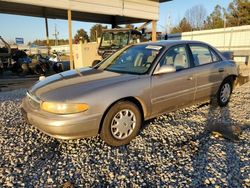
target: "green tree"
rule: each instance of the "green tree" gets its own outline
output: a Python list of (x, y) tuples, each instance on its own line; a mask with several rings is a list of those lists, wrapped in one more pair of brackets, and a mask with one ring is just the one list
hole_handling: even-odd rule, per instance
[(85, 41), (85, 40), (89, 41), (89, 37), (87, 33), (84, 29), (79, 29), (74, 37), (74, 43), (78, 43), (80, 40)]
[(230, 3), (228, 7), (226, 15), (227, 21), (227, 26), (234, 26), (249, 25), (250, 23), (250, 1), (248, 0), (232, 0), (234, 1)]
[(68, 39), (59, 39), (58, 42), (59, 45), (64, 45), (69, 44), (69, 43)]
[(204, 28), (207, 29), (223, 28), (224, 26), (224, 11), (225, 11), (220, 5), (216, 5), (213, 12), (207, 17)]
[(90, 41), (94, 42), (97, 41), (98, 36), (99, 37), (101, 37), (102, 33), (103, 28), (104, 29), (107, 29), (107, 26), (104, 26), (100, 24), (95, 24), (90, 30)]
[(190, 23), (188, 22), (186, 18), (184, 18), (180, 21), (179, 25), (173, 28), (170, 33), (179, 33), (192, 31), (192, 27)]
[[(47, 44), (47, 40), (43, 40), (37, 39), (32, 42), (29, 42), (28, 45), (30, 45), (34, 44), (40, 46), (46, 46)], [(69, 44), (69, 43), (68, 39), (59, 39), (58, 41), (58, 45), (64, 45)], [(50, 39), (49, 41), (49, 45), (52, 46), (56, 45), (55, 44), (55, 40), (54, 39)]]

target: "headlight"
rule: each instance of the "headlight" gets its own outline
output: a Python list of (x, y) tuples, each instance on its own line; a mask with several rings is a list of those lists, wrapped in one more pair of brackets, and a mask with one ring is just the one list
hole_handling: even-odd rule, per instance
[(71, 104), (65, 103), (47, 102), (42, 102), (41, 105), (41, 109), (45, 111), (57, 114), (70, 114), (82, 112), (88, 110), (88, 105), (86, 104)]

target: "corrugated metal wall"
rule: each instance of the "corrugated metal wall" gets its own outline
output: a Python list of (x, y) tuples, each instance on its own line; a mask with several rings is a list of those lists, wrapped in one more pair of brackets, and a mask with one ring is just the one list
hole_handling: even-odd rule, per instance
[(219, 29), (209, 30), (198, 31), (179, 33), (181, 34), (171, 34), (169, 35), (169, 39), (175, 39), (180, 40), (178, 39), (185, 40), (196, 40), (206, 42), (214, 46), (220, 50), (230, 50), (234, 51), (245, 50), (250, 50), (250, 25), (245, 26), (233, 27)]

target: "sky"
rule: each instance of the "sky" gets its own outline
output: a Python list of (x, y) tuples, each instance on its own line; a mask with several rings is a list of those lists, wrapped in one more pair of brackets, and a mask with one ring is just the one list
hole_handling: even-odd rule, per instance
[[(45, 28), (45, 22), (44, 18), (40, 18), (24, 16), (4, 14), (0, 14), (0, 34), (6, 41), (11, 42), (15, 41), (16, 37), (24, 38), (24, 42), (27, 44), (29, 41), (33, 41), (36, 39), (46, 39)], [(207, 15), (209, 15), (217, 4), (221, 5), (223, 7), (227, 8), (229, 3), (233, 0), (174, 0), (169, 2), (163, 3), (160, 4), (160, 18), (157, 24), (157, 31), (165, 31), (168, 26), (175, 26), (184, 16), (186, 11), (194, 6), (199, 5), (203, 5), (207, 11)], [(49, 29), (49, 37), (54, 38), (53, 34), (55, 31), (55, 24), (59, 33), (59, 39), (68, 39), (68, 26), (67, 20), (52, 19), (48, 19)], [(77, 30), (81, 28), (85, 29), (89, 33), (90, 28), (96, 23), (89, 23), (85, 22), (73, 21), (72, 23), (73, 37)]]

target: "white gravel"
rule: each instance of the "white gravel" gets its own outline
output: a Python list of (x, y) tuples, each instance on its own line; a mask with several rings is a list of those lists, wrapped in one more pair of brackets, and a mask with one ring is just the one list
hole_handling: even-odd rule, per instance
[[(140, 133), (129, 145), (116, 148), (109, 147), (98, 137), (68, 141), (57, 140), (43, 134), (23, 121), (20, 110), (21, 98), (25, 95), (25, 90), (20, 90), (0, 93), (0, 187), (59, 187), (70, 181), (75, 187), (105, 187), (109, 185), (113, 187), (157, 187), (161, 186), (172, 187), (250, 187), (250, 101), (250, 82), (235, 90), (230, 103), (228, 107), (221, 109), (206, 105), (194, 106), (165, 115), (159, 117), (145, 123), (144, 127)], [(226, 139), (219, 134), (208, 132), (224, 130), (226, 138), (231, 138), (227, 131), (232, 131), (239, 133), (239, 126), (242, 130), (238, 140)]]

